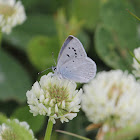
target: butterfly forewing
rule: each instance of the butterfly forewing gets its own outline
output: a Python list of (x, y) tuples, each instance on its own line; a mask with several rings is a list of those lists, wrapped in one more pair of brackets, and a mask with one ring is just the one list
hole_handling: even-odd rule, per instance
[(75, 58), (73, 59), (87, 57), (87, 55), (83, 47), (83, 46), (79, 40), (75, 37), (71, 35), (66, 39), (66, 40), (63, 45), (61, 49), (58, 57), (57, 68), (58, 69), (60, 69), (62, 65), (69, 61), (70, 59)]

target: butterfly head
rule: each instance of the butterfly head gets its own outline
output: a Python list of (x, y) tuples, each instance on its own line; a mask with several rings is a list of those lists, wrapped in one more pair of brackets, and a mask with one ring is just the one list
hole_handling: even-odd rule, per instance
[(56, 65), (55, 67), (53, 66), (52, 65), (52, 69), (55, 74), (57, 70)]

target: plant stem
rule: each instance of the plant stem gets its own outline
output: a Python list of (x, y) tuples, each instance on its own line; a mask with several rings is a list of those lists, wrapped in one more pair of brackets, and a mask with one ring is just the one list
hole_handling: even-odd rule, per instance
[(92, 140), (90, 139), (79, 135), (69, 132), (60, 130), (56, 130), (56, 132), (58, 132), (72, 136), (78, 138), (82, 140)]
[(140, 18), (138, 17), (127, 9), (126, 9), (128, 12), (130, 14), (138, 20), (140, 21)]
[(2, 33), (0, 28), (0, 46), (1, 48), (2, 37)]
[(48, 122), (47, 126), (44, 140), (50, 140), (53, 126), (53, 122), (50, 120), (48, 120)]

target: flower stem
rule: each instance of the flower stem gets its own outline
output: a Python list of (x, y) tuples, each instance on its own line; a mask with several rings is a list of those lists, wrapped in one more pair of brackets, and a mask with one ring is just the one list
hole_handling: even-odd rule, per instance
[(2, 33), (0, 28), (0, 46), (1, 48), (2, 37)]
[(50, 120), (48, 120), (48, 122), (47, 126), (44, 140), (50, 140), (53, 126), (53, 122)]

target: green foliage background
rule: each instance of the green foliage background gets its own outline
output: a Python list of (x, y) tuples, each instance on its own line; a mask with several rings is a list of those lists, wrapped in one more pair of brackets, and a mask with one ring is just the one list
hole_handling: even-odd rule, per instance
[[(55, 65), (53, 60), (52, 53), (53, 51), (55, 60), (57, 61), (57, 57), (60, 49), (65, 39), (71, 34), (77, 37), (82, 43), (89, 57), (90, 57), (96, 62), (98, 71), (104, 70), (117, 69), (128, 70), (130, 73), (132, 69), (132, 58), (129, 53), (129, 50), (132, 51), (140, 45), (140, 32), (139, 34), (140, 23), (125, 10), (127, 9), (140, 17), (140, 0), (66, 0), (22, 0), (22, 2), (25, 7), (27, 19), (23, 25), (15, 27), (10, 35), (3, 34), (2, 39), (2, 44), (0, 50), (0, 112), (4, 114), (8, 117), (17, 118), (21, 121), (27, 121), (33, 130), (37, 138), (41, 140), (44, 135), (47, 122), (47, 118), (43, 116), (33, 117), (31, 113), (29, 113), (29, 109), (26, 102), (26, 91), (31, 89), (32, 84), (42, 76), (37, 74), (38, 72)], [(84, 130), (90, 123), (85, 116), (85, 114), (81, 111), (76, 118), (68, 123), (62, 124), (58, 121), (54, 127), (54, 130), (59, 129), (71, 132), (94, 139), (97, 131), (87, 132)], [(70, 140), (71, 136), (66, 136), (54, 132), (52, 140)], [(47, 71), (41, 75), (49, 73)], [(72, 139), (76, 140), (76, 138)]]

